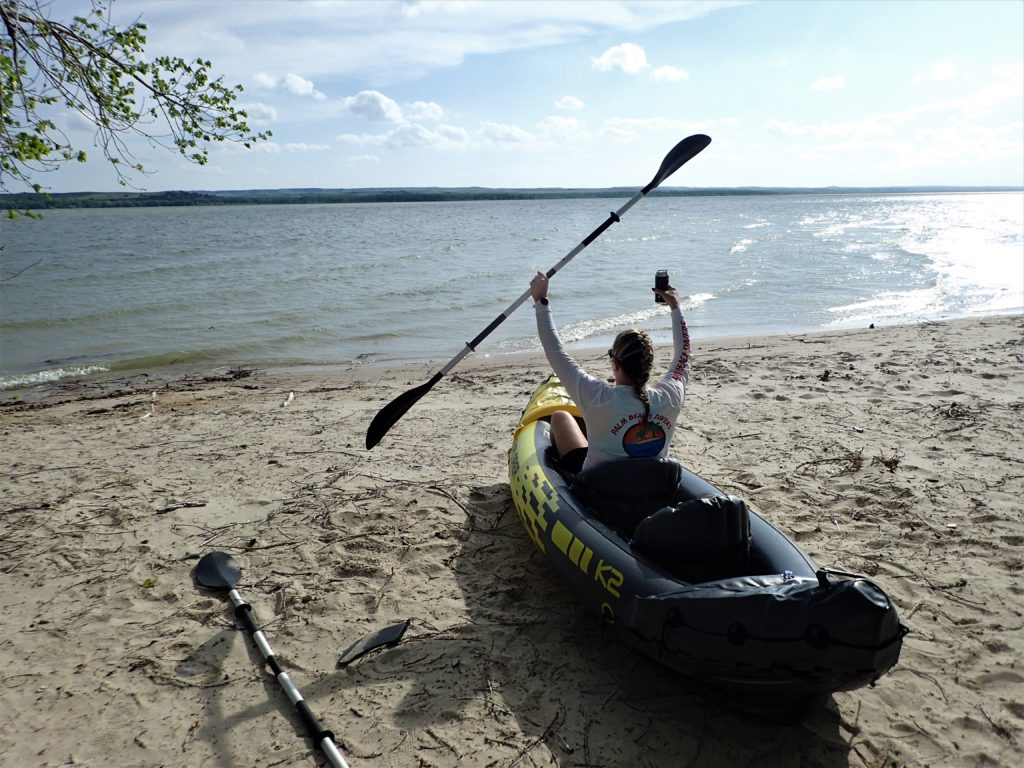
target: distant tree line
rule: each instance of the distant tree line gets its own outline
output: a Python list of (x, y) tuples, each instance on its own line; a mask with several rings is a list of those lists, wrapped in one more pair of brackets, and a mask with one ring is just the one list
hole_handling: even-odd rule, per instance
[[(430, 188), (303, 189), (255, 190), (212, 192), (169, 191), (148, 193), (128, 192), (111, 192), (53, 193), (48, 197), (30, 193), (18, 194), (0, 194), (0, 209), (11, 208), (26, 210), (80, 208), (286, 204), (425, 202), (525, 200), (583, 198), (620, 198), (634, 193), (636, 189), (623, 187), (590, 189), (582, 188)], [(814, 187), (663, 188), (652, 191), (651, 196), (672, 197), (702, 196), (837, 194), (888, 194), (1022, 191), (1024, 187), (988, 186), (978, 187), (924, 186), (897, 187)]]

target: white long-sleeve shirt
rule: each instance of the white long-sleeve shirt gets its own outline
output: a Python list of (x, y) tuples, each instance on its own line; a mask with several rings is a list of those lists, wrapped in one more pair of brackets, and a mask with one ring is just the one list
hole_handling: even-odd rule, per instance
[(539, 302), (535, 306), (539, 337), (550, 365), (582, 412), (586, 423), (589, 446), (583, 469), (614, 459), (666, 457), (683, 403), (690, 369), (690, 342), (687, 327), (680, 308), (672, 309), (674, 355), (668, 370), (660, 380), (646, 387), (650, 402), (650, 417), (644, 425), (644, 404), (636, 395), (633, 386), (611, 384), (590, 375), (565, 351), (555, 328), (550, 307)]

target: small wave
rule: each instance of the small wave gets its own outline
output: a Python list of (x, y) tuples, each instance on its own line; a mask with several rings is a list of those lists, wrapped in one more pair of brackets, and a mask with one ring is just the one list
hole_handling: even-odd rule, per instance
[(732, 254), (744, 252), (747, 250), (748, 246), (752, 245), (756, 241), (752, 239), (741, 239), (740, 241), (731, 247), (729, 253)]
[(380, 342), (385, 342), (404, 338), (410, 334), (396, 331), (387, 331), (381, 330), (376, 332), (371, 333), (353, 334), (347, 338), (352, 342), (360, 345)]
[[(727, 293), (731, 293), (751, 288), (762, 281), (752, 276), (747, 276), (739, 280), (733, 282), (725, 289)], [(716, 298), (713, 295), (712, 298)]]
[(685, 311), (694, 309), (716, 298), (715, 294), (709, 293), (700, 293), (685, 297), (684, 296), (682, 308)]
[(559, 335), (564, 343), (573, 343), (618, 331), (624, 328), (641, 325), (648, 321), (660, 312), (659, 308), (603, 318), (573, 322), (559, 329)]
[(907, 291), (883, 291), (864, 301), (826, 308), (836, 318), (825, 325), (832, 326), (883, 320), (906, 320), (938, 313), (946, 309), (943, 302), (944, 294), (937, 286)]
[[(637, 242), (650, 242), (662, 240), (664, 236), (658, 235), (643, 235), (645, 236), (624, 237), (614, 240), (614, 242), (632, 243)], [(610, 237), (608, 240), (612, 240)]]
[(6, 376), (0, 376), (0, 391), (33, 387), (44, 384), (54, 383), (65, 379), (78, 378), (109, 371), (109, 367), (89, 365), (50, 369), (29, 374)]
[[(668, 329), (660, 323), (665, 323), (666, 308), (662, 304), (645, 310), (591, 320), (571, 322), (557, 329), (559, 336), (564, 344), (593, 343), (604, 337), (611, 338), (620, 331), (629, 328), (648, 329), (656, 340), (658, 335)], [(528, 352), (537, 352), (543, 349), (536, 335), (506, 339), (495, 344), (496, 353), (501, 354)], [(682, 298), (682, 310), (689, 311), (717, 298), (713, 293), (700, 293)], [(693, 329), (694, 321), (690, 318), (687, 324)]]
[(766, 227), (771, 226), (770, 222), (763, 220), (756, 221), (758, 222), (745, 225), (741, 228), (746, 229), (753, 229)]
[[(559, 335), (565, 343), (579, 342), (591, 338), (598, 337), (630, 327), (642, 327), (649, 324), (656, 318), (667, 313), (664, 304), (635, 312), (602, 318), (573, 322), (559, 329)], [(683, 297), (681, 308), (685, 311), (690, 311), (716, 298), (713, 293), (701, 293)]]
[(135, 306), (117, 306), (86, 312), (76, 316), (56, 316), (43, 318), (11, 320), (5, 319), (0, 325), (5, 332), (26, 331), (69, 327), (74, 328), (81, 326), (93, 326), (112, 319), (123, 319), (135, 317), (144, 317), (171, 305), (151, 304)]
[(109, 370), (116, 371), (146, 370), (156, 368), (175, 366), (187, 366), (199, 363), (214, 362), (224, 359), (225, 353), (234, 350), (211, 349), (213, 350), (179, 350), (156, 354), (124, 359), (111, 364)]

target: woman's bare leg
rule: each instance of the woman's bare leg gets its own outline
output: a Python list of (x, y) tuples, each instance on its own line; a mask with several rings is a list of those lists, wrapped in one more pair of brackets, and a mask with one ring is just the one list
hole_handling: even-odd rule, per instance
[(571, 451), (580, 448), (588, 447), (588, 441), (575, 418), (568, 411), (555, 411), (550, 418), (551, 436), (560, 457), (565, 455)]

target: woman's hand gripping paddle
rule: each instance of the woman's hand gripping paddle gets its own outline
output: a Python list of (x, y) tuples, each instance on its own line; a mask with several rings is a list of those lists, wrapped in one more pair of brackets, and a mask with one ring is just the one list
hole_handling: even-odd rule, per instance
[(309, 734), (334, 768), (350, 768), (334, 741), (333, 733), (325, 729), (313, 713), (294, 684), (280, 666), (270, 646), (258, 624), (250, 605), (245, 602), (235, 588), (240, 578), (241, 572), (233, 558), (225, 552), (211, 552), (201, 558), (195, 569), (195, 580), (203, 587), (220, 591), (228, 590), (236, 615), (253, 637), (258, 648), (300, 716)]
[[(379, 411), (369, 425), (366, 436), (366, 449), (374, 448), (394, 424), (422, 397), (496, 328), (531, 296), (528, 289), (502, 313), (498, 316), (427, 382), (400, 395)], [(650, 182), (616, 212), (612, 212), (607, 219), (559, 262), (546, 273), (549, 278), (555, 274), (614, 223), (620, 220), (621, 216), (683, 165), (707, 147), (711, 140), (707, 135), (697, 134), (682, 140), (666, 155), (658, 171)]]

